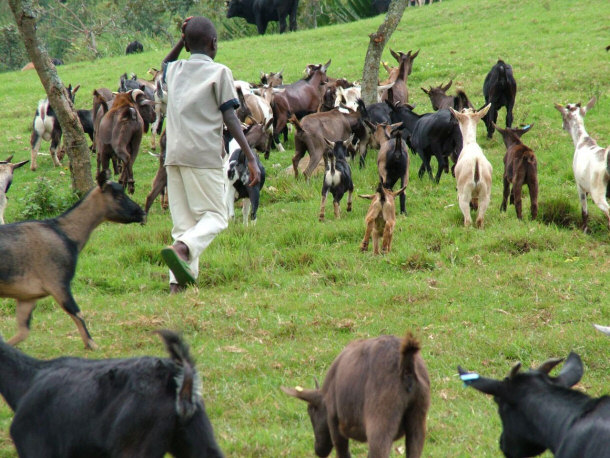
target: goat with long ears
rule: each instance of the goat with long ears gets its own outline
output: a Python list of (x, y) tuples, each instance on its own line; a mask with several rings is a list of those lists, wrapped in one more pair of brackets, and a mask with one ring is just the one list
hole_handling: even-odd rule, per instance
[(585, 131), (584, 120), (585, 115), (595, 104), (596, 98), (592, 97), (584, 108), (581, 103), (562, 105), (555, 103), (555, 108), (561, 113), (563, 121), (563, 129), (571, 134), (575, 148), (573, 160), (573, 169), (578, 191), (582, 213), (583, 231), (588, 232), (588, 220), (587, 195), (589, 194), (594, 203), (600, 208), (605, 215), (610, 230), (610, 206), (606, 198), (610, 195), (610, 147), (606, 148), (599, 146), (595, 140)]
[(536, 456), (549, 448), (557, 458), (607, 458), (610, 450), (610, 397), (593, 398), (579, 391), (570, 388), (581, 380), (583, 373), (583, 365), (580, 357), (572, 351), (566, 360), (559, 374), (555, 377), (549, 375), (551, 370), (564, 360), (560, 359), (549, 359), (537, 368), (524, 372), (520, 372), (521, 363), (517, 363), (503, 381), (482, 377), (478, 374), (467, 372), (458, 365), (458, 372), (466, 385), (486, 394), (493, 395), (502, 421), (503, 429), (500, 439), (500, 448), (506, 457), (525, 457)]

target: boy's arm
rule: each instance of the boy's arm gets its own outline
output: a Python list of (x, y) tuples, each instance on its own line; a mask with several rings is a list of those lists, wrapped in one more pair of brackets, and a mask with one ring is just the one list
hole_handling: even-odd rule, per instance
[(175, 61), (179, 58), (180, 53), (184, 47), (184, 39), (181, 37), (180, 39), (174, 47), (163, 60), (162, 64), (166, 64), (166, 63)]
[(243, 152), (244, 152), (248, 161), (248, 165), (251, 181), (247, 186), (253, 186), (259, 183), (260, 179), (260, 171), (256, 159), (247, 142), (242, 130), (241, 125), (235, 113), (234, 109), (230, 108), (222, 112), (224, 122), (230, 134), (235, 138)]

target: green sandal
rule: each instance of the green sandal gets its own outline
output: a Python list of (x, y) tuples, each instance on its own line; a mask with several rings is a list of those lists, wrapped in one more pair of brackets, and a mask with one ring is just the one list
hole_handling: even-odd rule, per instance
[(180, 258), (172, 246), (170, 246), (161, 250), (161, 256), (176, 278), (179, 285), (184, 286), (196, 283), (196, 279), (187, 263)]

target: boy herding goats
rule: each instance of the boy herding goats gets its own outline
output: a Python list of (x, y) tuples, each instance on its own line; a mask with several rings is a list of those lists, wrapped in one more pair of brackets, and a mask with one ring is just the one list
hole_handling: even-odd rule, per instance
[(584, 122), (585, 115), (595, 104), (596, 98), (592, 97), (586, 106), (582, 108), (581, 103), (562, 105), (556, 103), (555, 108), (561, 113), (563, 120), (563, 129), (571, 134), (575, 148), (573, 160), (573, 169), (581, 205), (584, 232), (588, 232), (588, 221), (587, 194), (590, 194), (592, 200), (602, 211), (605, 215), (610, 229), (610, 207), (606, 199), (610, 196), (610, 147), (606, 148), (600, 147), (593, 138), (589, 136), (585, 129)]
[(145, 213), (138, 205), (126, 196), (122, 187), (116, 183), (106, 181), (106, 175), (101, 173), (98, 177), (98, 186), (88, 193), (86, 197), (66, 212), (55, 218), (39, 221), (26, 221), (0, 226), (0, 251), (2, 258), (0, 265), (0, 296), (17, 299), (16, 311), (18, 332), (7, 342), (15, 346), (29, 335), (32, 314), (38, 300), (51, 295), (75, 322), (86, 348), (93, 350), (96, 346), (90, 335), (78, 306), (72, 295), (71, 282), (75, 273), (78, 255), (88, 240), (93, 230), (104, 221), (122, 223), (145, 222)]
[(164, 330), (159, 331), (171, 358), (161, 358), (145, 356), (136, 358), (92, 360), (67, 357), (50, 360), (34, 359), (0, 341), (0, 392), (15, 414), (9, 430), (18, 454), (22, 458), (57, 457), (162, 458), (167, 452), (177, 458), (210, 458), (223, 456), (215, 440), (200, 392), (199, 379), (187, 347), (177, 334)]
[(372, 339), (354, 341), (345, 348), (332, 364), (321, 389), (317, 386), (315, 390), (281, 387), (285, 393), (308, 403), (308, 412), (314, 430), (315, 442), (315, 453), (320, 457), (327, 457), (335, 446), (337, 458), (350, 458), (349, 439), (369, 443), (369, 457), (388, 458), (391, 454), (393, 441), (405, 436), (405, 453), (408, 458), (419, 458), (422, 454), (426, 431), (426, 420), (430, 399), (430, 382), (426, 366), (420, 352), (420, 345), (411, 334), (407, 334), (402, 340), (394, 336), (382, 336)]
[(460, 113), (451, 108), (450, 109), (454, 117), (458, 120), (463, 139), (463, 146), (457, 161), (455, 168), (459, 206), (464, 216), (464, 225), (467, 227), (471, 225), (470, 207), (478, 208), (476, 223), (477, 227), (483, 228), (485, 213), (490, 202), (492, 178), (492, 166), (483, 153), (476, 140), (476, 128), (478, 123), (490, 109), (490, 103), (478, 112), (470, 109), (465, 109)]

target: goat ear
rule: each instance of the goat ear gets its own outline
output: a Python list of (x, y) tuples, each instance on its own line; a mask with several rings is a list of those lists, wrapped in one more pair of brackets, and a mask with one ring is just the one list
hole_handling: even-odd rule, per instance
[(394, 197), (398, 196), (399, 195), (405, 191), (406, 187), (407, 186), (403, 186), (402, 188), (396, 191), (391, 193)]
[(362, 195), (359, 194), (358, 196), (361, 198), (371, 200), (376, 196), (376, 194)]
[(11, 162), (12, 159), (14, 155), (9, 155), (11, 156), (8, 156), (6, 160), (4, 162), (8, 163)]
[(329, 146), (330, 149), (334, 149), (335, 144), (336, 143), (329, 140), (325, 137), (324, 138), (325, 143)]
[(478, 112), (477, 113), (477, 117), (480, 119), (484, 117), (487, 113), (491, 107), (491, 103), (488, 103), (485, 107)]
[(584, 112), (586, 113), (587, 112), (595, 105), (596, 101), (596, 97), (594, 96), (593, 96), (584, 108)]
[(273, 124), (274, 119), (272, 116), (267, 122), (264, 127), (264, 130), (267, 131)]
[(563, 114), (564, 110), (564, 106), (560, 104), (556, 103), (554, 103), (555, 108), (561, 113)]
[(322, 71), (325, 72), (328, 68), (330, 66), (331, 62), (332, 59), (328, 59), (330, 60), (325, 64), (322, 67)]
[(396, 52), (391, 49), (390, 48), (390, 52), (393, 57), (398, 61), (400, 62), (400, 57)]
[(446, 86), (442, 87), (443, 91), (445, 91), (445, 92), (451, 87), (452, 83), (452, 78)]
[(511, 370), (508, 377), (510, 379), (514, 378), (518, 373), (521, 367), (521, 362), (517, 362), (511, 369)]
[(98, 173), (97, 177), (96, 178), (97, 183), (100, 188), (103, 188), (106, 182), (108, 181), (109, 177), (109, 171), (110, 170), (106, 169)]
[[(11, 164), (11, 166), (13, 170), (21, 167), (30, 161), (28, 160), (24, 161), (23, 161), (13, 164)], [(12, 156), (11, 157), (12, 159)]]
[(302, 400), (314, 405), (319, 405), (322, 400), (322, 396), (319, 390), (314, 390), (304, 389), (300, 387), (293, 388), (281, 387), (282, 391), (288, 395)]
[(73, 95), (79, 90), (80, 86), (80, 84), (76, 85), (72, 90), (72, 95)]
[[(458, 372), (460, 376), (466, 385), (470, 386), (479, 391), (489, 395), (498, 396), (502, 394), (503, 390), (503, 383), (499, 381), (482, 377), (475, 373), (469, 373), (465, 370), (462, 367), (458, 366)], [(467, 379), (463, 376), (469, 375), (473, 376)]]
[(424, 89), (426, 88), (420, 87), (421, 90), (425, 93), (429, 95), (429, 90)]
[(563, 358), (551, 358), (542, 363), (537, 369), (539, 371), (544, 373), (548, 375), (553, 368), (563, 361)]
[(410, 56), (410, 59), (413, 61), (418, 55), (420, 51), (419, 48), (415, 53)]
[(584, 371), (582, 361), (578, 354), (571, 352), (561, 370), (559, 375), (554, 379), (555, 383), (565, 387), (571, 387), (580, 381)]

